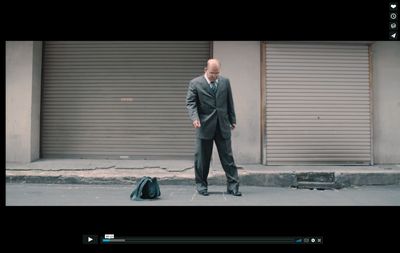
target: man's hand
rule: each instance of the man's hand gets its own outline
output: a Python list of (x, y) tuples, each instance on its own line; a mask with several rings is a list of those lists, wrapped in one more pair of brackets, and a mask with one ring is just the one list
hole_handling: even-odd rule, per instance
[(233, 130), (236, 128), (236, 124), (232, 124), (231, 127), (232, 131)]
[(201, 126), (200, 121), (198, 120), (194, 120), (193, 123), (194, 128), (200, 128)]

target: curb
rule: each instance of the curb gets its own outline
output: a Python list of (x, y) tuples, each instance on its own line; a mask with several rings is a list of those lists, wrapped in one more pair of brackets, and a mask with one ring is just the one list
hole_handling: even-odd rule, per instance
[[(247, 173), (240, 176), (240, 184), (248, 186), (294, 187), (303, 188), (334, 188), (338, 189), (346, 187), (368, 185), (395, 185), (400, 184), (400, 172), (395, 172), (357, 173), (351, 172), (347, 173), (339, 172), (306, 172), (262, 173), (256, 172), (254, 173)], [(6, 175), (6, 183), (30, 183), (53, 184), (115, 184), (128, 185), (135, 184), (141, 176), (123, 177), (90, 177), (70, 176), (28, 175)], [(160, 185), (195, 185), (194, 178), (174, 176), (157, 177)], [(224, 174), (210, 176), (208, 181), (210, 185), (226, 185), (226, 179)]]

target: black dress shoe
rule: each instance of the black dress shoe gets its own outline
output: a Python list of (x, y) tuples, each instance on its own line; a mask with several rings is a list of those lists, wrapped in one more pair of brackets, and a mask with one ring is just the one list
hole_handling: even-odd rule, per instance
[(204, 196), (208, 196), (209, 194), (207, 190), (202, 190), (197, 192), (199, 193), (199, 194)]
[(242, 196), (242, 193), (239, 191), (228, 190), (227, 193), (230, 194), (234, 195), (235, 196)]

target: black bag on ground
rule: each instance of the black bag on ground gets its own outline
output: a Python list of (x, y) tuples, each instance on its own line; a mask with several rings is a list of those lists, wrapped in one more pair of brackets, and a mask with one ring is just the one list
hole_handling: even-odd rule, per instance
[(132, 192), (130, 196), (131, 200), (132, 200), (155, 199), (161, 195), (159, 185), (156, 178), (154, 177), (152, 178), (147, 176), (143, 176), (137, 183), (135, 188)]

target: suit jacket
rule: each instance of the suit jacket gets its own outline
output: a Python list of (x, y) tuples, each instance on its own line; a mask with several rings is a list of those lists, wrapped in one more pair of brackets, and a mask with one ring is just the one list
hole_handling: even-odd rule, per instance
[(196, 129), (196, 134), (197, 138), (206, 139), (212, 139), (216, 133), (217, 119), (218, 121), (221, 132), (223, 138), (227, 139), (231, 137), (231, 125), (236, 123), (236, 119), (233, 98), (229, 79), (219, 76), (217, 86), (216, 95), (211, 91), (210, 86), (204, 76), (204, 74), (190, 81), (186, 99), (186, 106), (188, 110), (189, 116), (192, 121), (200, 119), (201, 127)]

